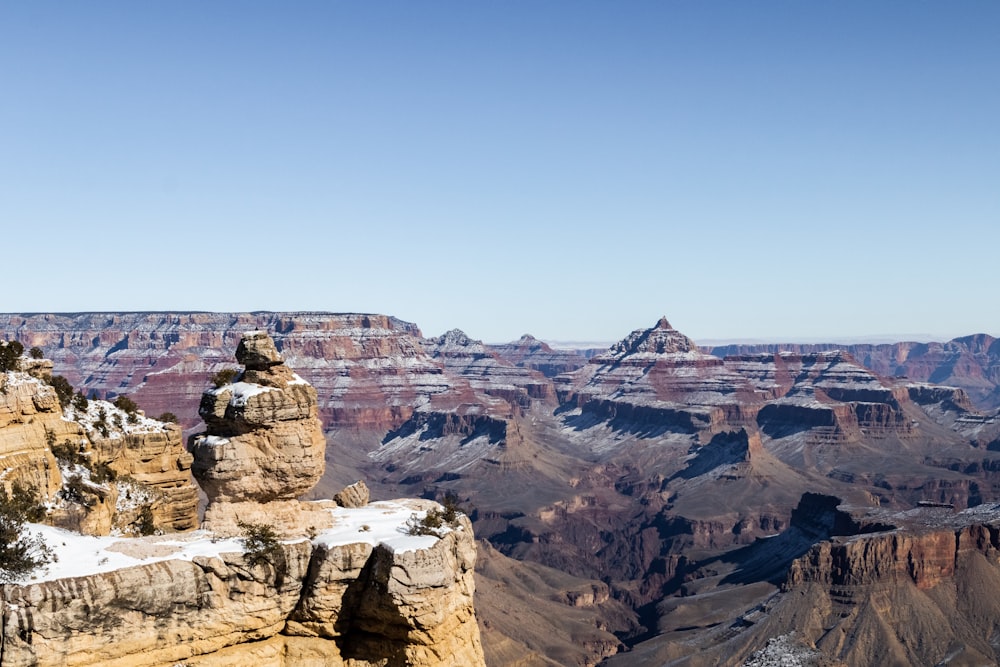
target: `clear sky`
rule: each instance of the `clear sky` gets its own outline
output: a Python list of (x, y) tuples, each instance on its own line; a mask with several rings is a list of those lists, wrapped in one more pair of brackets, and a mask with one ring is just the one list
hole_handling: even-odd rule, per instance
[(871, 335), (1000, 333), (1000, 3), (992, 1), (727, 2), (677, 1), (337, 2), (55, 2), (14, 0), (0, 3), (0, 216), (3, 232), (1, 311), (178, 310), (314, 310), (388, 313), (417, 323), (428, 336), (456, 327), (487, 341), (506, 341), (527, 332), (549, 340), (614, 340), (665, 315), (693, 338), (832, 339)]

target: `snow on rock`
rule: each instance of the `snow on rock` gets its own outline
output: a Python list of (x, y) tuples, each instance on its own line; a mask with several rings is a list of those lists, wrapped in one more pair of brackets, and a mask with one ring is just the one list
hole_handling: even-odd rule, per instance
[[(192, 560), (198, 556), (218, 556), (223, 553), (243, 552), (243, 546), (240, 538), (221, 539), (210, 531), (198, 530), (190, 533), (143, 537), (91, 536), (45, 525), (29, 524), (30, 533), (41, 536), (56, 557), (48, 565), (35, 571), (24, 583), (32, 583), (92, 575), (140, 565), (169, 560)], [(328, 509), (333, 515), (334, 527), (322, 531), (312, 538), (312, 544), (329, 547), (358, 543), (384, 546), (396, 554), (430, 548), (441, 538), (431, 535), (412, 536), (407, 533), (407, 522), (415, 514), (420, 519), (427, 513), (404, 501), (382, 501), (355, 509), (337, 507)], [(289, 543), (303, 541), (305, 537), (283, 541)], [(452, 529), (441, 530), (443, 536)]]
[[(229, 405), (236, 407), (245, 407), (249, 399), (253, 396), (265, 393), (271, 391), (271, 387), (240, 381), (217, 388), (206, 391), (205, 393), (215, 396), (230, 392)], [(301, 384), (307, 384), (299, 378)]]
[(91, 435), (98, 433), (102, 436), (112, 439), (118, 439), (130, 434), (162, 432), (169, 428), (166, 423), (147, 417), (140, 412), (136, 412), (130, 415), (110, 402), (102, 400), (92, 399), (88, 401), (86, 410), (81, 410), (72, 405), (64, 409), (63, 416), (64, 420), (77, 422)]
[(744, 667), (805, 667), (816, 664), (817, 660), (822, 657), (820, 653), (795, 641), (794, 632), (769, 639), (767, 645), (759, 650), (744, 663)]

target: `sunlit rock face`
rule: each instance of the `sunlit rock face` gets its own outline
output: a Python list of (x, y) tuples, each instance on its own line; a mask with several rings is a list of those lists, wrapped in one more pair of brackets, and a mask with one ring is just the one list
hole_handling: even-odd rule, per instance
[(199, 411), (206, 423), (206, 432), (191, 437), (190, 447), (195, 460), (192, 469), (211, 503), (224, 502), (291, 500), (311, 490), (323, 474), (325, 443), (321, 423), (317, 415), (316, 390), (286, 367), (271, 338), (264, 332), (249, 332), (241, 340), (235, 357), (246, 368), (236, 382), (207, 390), (203, 395)]

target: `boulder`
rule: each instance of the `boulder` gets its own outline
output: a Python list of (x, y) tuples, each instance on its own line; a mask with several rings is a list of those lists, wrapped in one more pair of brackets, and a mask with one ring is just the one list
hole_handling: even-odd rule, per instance
[(362, 507), (368, 504), (370, 500), (370, 492), (363, 480), (359, 481), (346, 487), (341, 491), (334, 495), (334, 501), (342, 507), (349, 508), (355, 508)]

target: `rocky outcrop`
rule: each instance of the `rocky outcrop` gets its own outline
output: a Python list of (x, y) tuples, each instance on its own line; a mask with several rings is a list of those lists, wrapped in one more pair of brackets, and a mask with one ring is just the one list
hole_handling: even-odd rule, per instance
[[(340, 530), (318, 535), (313, 542), (303, 539), (280, 543), (264, 562), (250, 561), (237, 540), (210, 541), (207, 536), (193, 535), (185, 541), (164, 542), (148, 538), (106, 543), (104, 560), (125, 558), (119, 550), (127, 551), (135, 565), (124, 567), (95, 566), (93, 572), (82, 576), (54, 577), (2, 588), (2, 665), (167, 667), (178, 664), (209, 666), (245, 664), (249, 661), (268, 667), (301, 665), (366, 667), (475, 666), (484, 664), (473, 606), (475, 549), (469, 522), (463, 517), (441, 537), (399, 537), (394, 526), (355, 529), (355, 539)], [(375, 518), (393, 514), (400, 523), (411, 509), (391, 502), (366, 515)], [(365, 521), (340, 509), (334, 523)]]
[(246, 369), (237, 381), (204, 392), (199, 411), (206, 423), (206, 432), (191, 437), (190, 446), (194, 458), (193, 471), (211, 503), (253, 501), (258, 503), (293, 499), (309, 491), (322, 476), (324, 468), (325, 441), (317, 412), (316, 390), (286, 367), (269, 336), (262, 332), (250, 332), (243, 336), (236, 353), (237, 359)]
[(83, 433), (78, 425), (62, 419), (62, 411), (55, 389), (25, 372), (0, 372), (0, 474), (0, 478), (7, 488), (16, 483), (37, 489), (45, 497), (52, 498), (62, 485), (62, 478), (48, 443), (66, 439), (78, 442)]
[(333, 499), (340, 507), (355, 508), (366, 506), (370, 501), (370, 492), (364, 481), (359, 481), (344, 488), (339, 493), (335, 494)]
[(311, 490), (324, 474), (326, 442), (317, 412), (316, 390), (285, 366), (272, 340), (265, 332), (254, 331), (244, 334), (237, 348), (236, 358), (246, 368), (235, 381), (204, 392), (199, 411), (206, 423), (206, 432), (190, 437), (189, 446), (194, 458), (192, 469), (209, 501), (205, 516), (205, 526), (222, 533), (233, 533), (241, 523), (266, 517), (286, 534), (300, 529), (304, 525), (322, 525), (322, 517), (306, 510), (310, 507), (294, 500)]
[(759, 427), (774, 438), (815, 428), (814, 437), (825, 442), (851, 441), (864, 436), (907, 435), (911, 430), (911, 420), (903, 404), (910, 404), (908, 388), (892, 386), (856, 363), (850, 356), (838, 350), (808, 355), (789, 353), (729, 356), (724, 359), (701, 353), (691, 339), (672, 328), (664, 317), (653, 328), (635, 331), (601, 355), (591, 358), (586, 368), (573, 375), (557, 378), (561, 399), (578, 405), (584, 413), (624, 426), (631, 421), (641, 430), (660, 428), (690, 433), (706, 432), (710, 435), (726, 428)]
[(440, 362), (448, 375), (467, 381), (474, 391), (505, 400), (517, 412), (529, 408), (531, 400), (544, 400), (554, 397), (552, 386), (540, 373), (506, 362), (480, 341), (471, 339), (462, 331), (454, 329), (436, 338), (428, 339), (425, 346), (436, 361)]
[[(4, 466), (3, 480), (9, 490), (14, 484), (36, 489), (48, 508), (47, 522), (95, 535), (105, 535), (116, 529), (128, 532), (147, 506), (151, 516), (144, 518), (147, 530), (182, 531), (197, 527), (197, 492), (190, 474), (191, 455), (184, 448), (179, 427), (149, 419), (138, 413), (130, 414), (105, 401), (83, 401), (63, 409), (52, 386), (23, 372), (0, 373), (0, 456)], [(46, 369), (45, 360), (32, 360), (31, 369)]]

